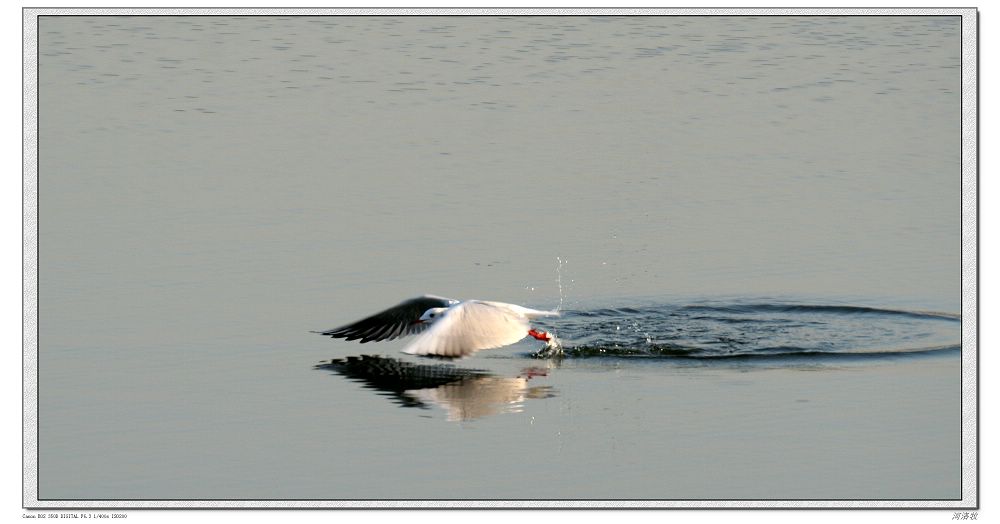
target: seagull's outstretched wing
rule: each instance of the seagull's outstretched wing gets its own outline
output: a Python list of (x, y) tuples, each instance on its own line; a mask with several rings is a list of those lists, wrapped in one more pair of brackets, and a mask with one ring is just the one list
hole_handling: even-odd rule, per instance
[(423, 313), (431, 308), (446, 307), (457, 302), (451, 299), (429, 295), (405, 301), (391, 308), (346, 326), (321, 332), (322, 335), (349, 340), (355, 340), (360, 339), (361, 343), (394, 339), (400, 337), (424, 331), (428, 326), (417, 322)]
[(433, 355), (447, 357), (457, 357), (466, 356), (480, 350), (500, 347), (515, 343), (526, 336), (529, 328), (527, 318), (518, 312), (494, 303), (471, 301), (465, 301), (448, 310), (444, 317), (437, 321), (425, 332), (403, 350), (406, 353), (418, 355)]

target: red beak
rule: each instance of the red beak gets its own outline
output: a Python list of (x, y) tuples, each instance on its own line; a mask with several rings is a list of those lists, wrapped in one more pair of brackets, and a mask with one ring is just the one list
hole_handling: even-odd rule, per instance
[(538, 340), (549, 342), (551, 339), (547, 332), (540, 332), (534, 329), (528, 331), (528, 335)]

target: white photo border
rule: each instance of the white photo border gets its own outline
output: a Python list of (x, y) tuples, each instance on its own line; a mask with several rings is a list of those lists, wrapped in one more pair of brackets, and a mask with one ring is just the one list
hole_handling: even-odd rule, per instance
[[(570, 509), (629, 508), (772, 509), (979, 509), (979, 438), (978, 253), (978, 165), (978, 10), (974, 8), (747, 8), (633, 9), (549, 8), (540, 9), (504, 8), (359, 8), (353, 9), (275, 8), (23, 8), (23, 223), (23, 384), (23, 451), (22, 504), (29, 509), (62, 508), (172, 508), (183, 509), (206, 508), (377, 508), (384, 509), (423, 508)], [(38, 219), (38, 16), (103, 16), (227, 15), (238, 16), (405, 16), (423, 15), (504, 16), (528, 15), (705, 16), (960, 16), (962, 23), (962, 149), (962, 303), (962, 498), (941, 500), (652, 500), (224, 500), (64, 500), (38, 499)]]

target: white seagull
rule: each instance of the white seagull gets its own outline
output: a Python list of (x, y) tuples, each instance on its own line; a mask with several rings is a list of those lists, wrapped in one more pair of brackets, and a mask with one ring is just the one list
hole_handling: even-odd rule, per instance
[(512, 304), (498, 302), (474, 300), (461, 301), (430, 295), (410, 299), (379, 313), (342, 327), (322, 332), (323, 335), (350, 340), (359, 340), (363, 343), (393, 339), (412, 334), (421, 335), (403, 349), (403, 353), (449, 357), (465, 357), (480, 350), (508, 346), (528, 336), (547, 342), (547, 348), (556, 344), (556, 338), (549, 334), (532, 329), (529, 324), (530, 320), (540, 317), (560, 315), (555, 311), (539, 311)]

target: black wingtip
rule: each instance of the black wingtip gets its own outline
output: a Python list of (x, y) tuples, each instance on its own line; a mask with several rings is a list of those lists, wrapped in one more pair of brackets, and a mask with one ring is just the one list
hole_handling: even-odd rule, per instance
[(343, 338), (349, 335), (339, 328), (334, 330), (330, 330), (319, 332), (321, 331), (309, 331), (312, 333), (319, 334), (323, 336), (327, 336), (335, 338)]

